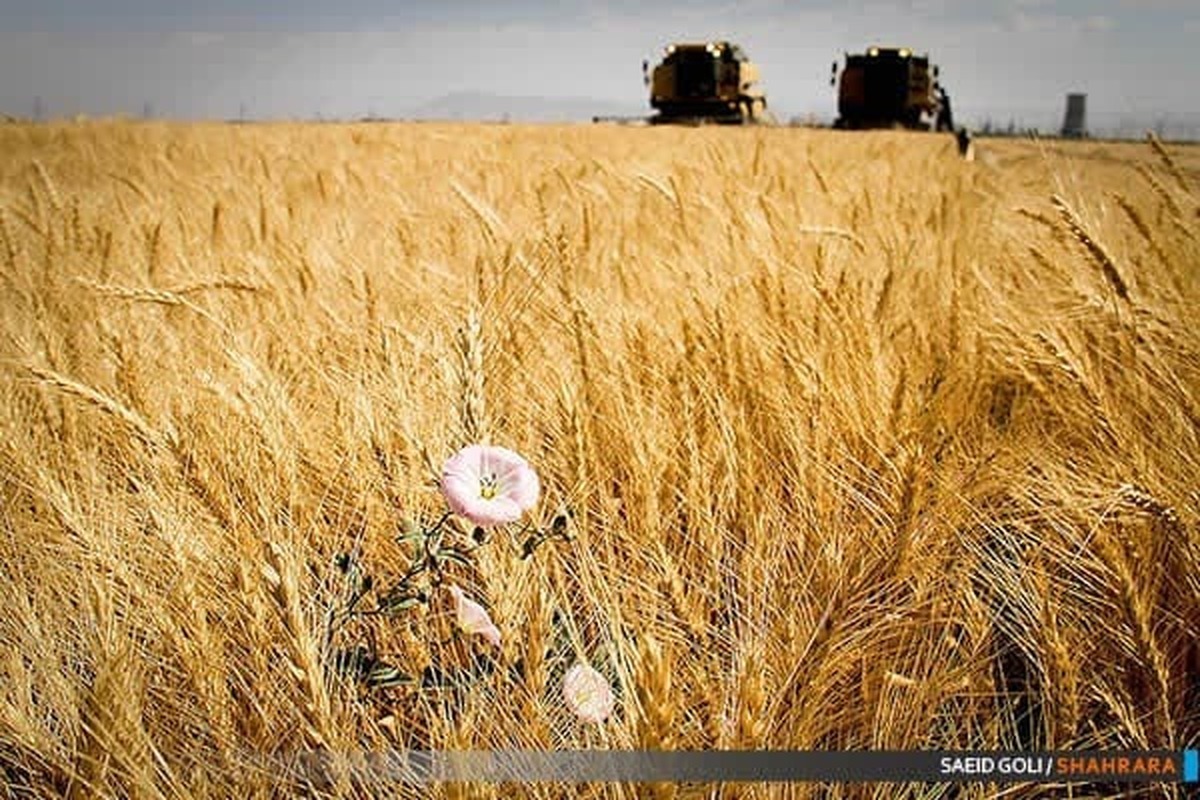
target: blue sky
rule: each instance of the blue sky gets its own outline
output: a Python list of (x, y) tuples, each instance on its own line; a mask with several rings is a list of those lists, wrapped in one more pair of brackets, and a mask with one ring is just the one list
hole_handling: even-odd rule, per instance
[(739, 42), (760, 65), (771, 105), (784, 115), (833, 115), (835, 103), (828, 81), (829, 63), (843, 52), (878, 42), (909, 45), (932, 56), (961, 116), (1012, 115), (1059, 119), (1066, 92), (1086, 91), (1092, 115), (1200, 114), (1194, 42), (1200, 41), (1200, 3), (1175, 0), (1123, 0), (849, 1), (641, 2), (475, 2), (413, 3), (354, 0), (156, 2), (146, 0), (45, 0), (22, 4), (0, 0), (0, 112), (28, 116), (37, 96), (47, 114), (140, 114), (148, 102), (159, 116), (231, 118), (244, 106), (253, 117), (397, 115), (452, 91), (521, 96), (592, 98), (636, 111), (646, 107), (640, 64), (674, 39), (728, 38)]

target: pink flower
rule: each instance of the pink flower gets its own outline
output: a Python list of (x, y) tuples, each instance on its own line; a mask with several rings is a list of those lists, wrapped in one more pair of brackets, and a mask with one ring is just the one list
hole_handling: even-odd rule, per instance
[(476, 444), (463, 448), (446, 462), (443, 468), (441, 488), (451, 509), (477, 526), (487, 528), (516, 521), (537, 503), (540, 491), (540, 482), (535, 472), (521, 456), (506, 448)]
[(608, 681), (597, 670), (580, 661), (568, 670), (564, 679), (563, 692), (568, 707), (584, 722), (598, 724), (604, 721), (612, 712), (614, 705), (614, 697)]
[(455, 585), (450, 585), (449, 590), (455, 600), (455, 613), (457, 625), (466, 633), (470, 635), (477, 634), (481, 635), (495, 647), (500, 647), (501, 643), (500, 631), (492, 621), (486, 610), (479, 604), (466, 597), (461, 588)]

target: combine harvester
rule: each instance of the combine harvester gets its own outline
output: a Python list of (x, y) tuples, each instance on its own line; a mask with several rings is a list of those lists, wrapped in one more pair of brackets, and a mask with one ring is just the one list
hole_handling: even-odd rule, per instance
[(594, 122), (608, 121), (632, 123), (699, 125), (704, 124), (746, 125), (751, 124), (773, 124), (774, 120), (767, 110), (767, 99), (758, 84), (760, 79), (758, 67), (751, 62), (740, 47), (727, 41), (712, 41), (701, 43), (675, 43), (667, 47), (662, 61), (651, 70), (648, 61), (643, 61), (643, 82), (650, 90), (650, 105), (657, 113), (648, 118), (593, 117)]
[(650, 88), (650, 104), (658, 113), (650, 118), (651, 124), (675, 123), (680, 124), (758, 124), (770, 122), (765, 94), (758, 85), (760, 78), (759, 71), (738, 45), (725, 41), (702, 43), (680, 43), (669, 45), (662, 61), (650, 73), (647, 62), (643, 62), (644, 83)]
[(845, 54), (845, 65), (839, 76), (838, 63), (833, 63), (830, 85), (838, 85), (838, 116), (834, 128), (854, 130), (878, 129), (936, 130), (955, 133), (960, 152), (965, 156), (969, 149), (969, 135), (965, 129), (955, 129), (949, 96), (939, 82), (939, 68), (931, 64), (927, 55), (916, 55), (911, 49), (872, 46), (864, 54)]

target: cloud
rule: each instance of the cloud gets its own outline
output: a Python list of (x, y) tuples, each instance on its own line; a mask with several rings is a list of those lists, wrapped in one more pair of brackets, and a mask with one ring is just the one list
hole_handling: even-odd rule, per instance
[(1154, 11), (1186, 12), (1195, 10), (1195, 0), (1117, 0), (1116, 5), (1120, 8), (1135, 12)]
[(1021, 11), (1014, 11), (1001, 23), (1002, 27), (1020, 34), (1028, 34), (1038, 37), (1049, 37), (1064, 40), (1075, 39), (1088, 34), (1105, 33), (1114, 30), (1119, 26), (1113, 16), (1095, 14), (1083, 16), (1074, 16), (1057, 13), (1032, 13)]
[(224, 43), (229, 39), (228, 34), (208, 32), (191, 32), (182, 35), (183, 40), (192, 47), (197, 48), (201, 48), (218, 46)]

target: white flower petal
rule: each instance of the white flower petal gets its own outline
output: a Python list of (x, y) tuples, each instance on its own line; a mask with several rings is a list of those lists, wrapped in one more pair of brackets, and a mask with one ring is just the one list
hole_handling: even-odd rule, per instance
[(455, 608), (456, 622), (463, 632), (472, 635), (481, 635), (496, 647), (500, 647), (501, 641), (500, 632), (482, 605), (466, 597), (461, 588), (455, 585), (450, 585), (449, 590), (455, 601)]
[(515, 502), (522, 512), (532, 509), (536, 505), (540, 492), (540, 482), (536, 474), (531, 468), (526, 467), (515, 470), (508, 476), (503, 488), (503, 494)]
[(569, 669), (564, 677), (563, 692), (567, 705), (582, 721), (595, 724), (603, 722), (612, 712), (615, 701), (611, 687), (602, 674), (583, 662), (579, 662)]
[[(535, 472), (520, 455), (506, 448), (474, 444), (460, 450), (445, 463), (442, 473), (441, 489), (452, 511), (476, 525), (487, 528), (516, 521), (536, 504), (540, 491), (540, 482)], [(490, 491), (485, 493), (485, 482), (491, 482)]]

